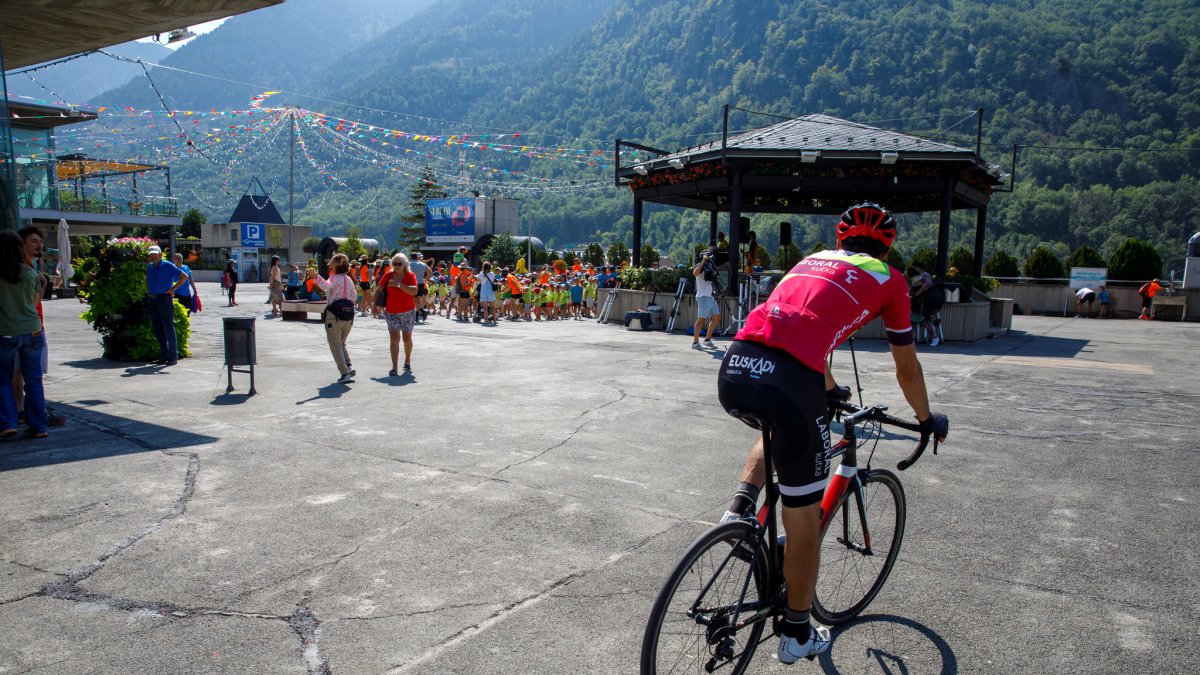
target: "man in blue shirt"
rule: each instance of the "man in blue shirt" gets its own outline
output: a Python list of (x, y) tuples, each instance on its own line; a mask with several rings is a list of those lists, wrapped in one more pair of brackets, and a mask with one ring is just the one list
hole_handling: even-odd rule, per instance
[(159, 246), (151, 246), (147, 251), (151, 261), (146, 267), (147, 295), (147, 309), (155, 337), (159, 343), (160, 357), (154, 363), (160, 365), (176, 365), (178, 357), (176, 335), (174, 323), (174, 293), (176, 289), (190, 281), (188, 274), (173, 264), (162, 260), (162, 252)]
[(192, 273), (189, 266), (183, 264), (183, 257), (181, 253), (175, 253), (173, 257), (173, 262), (175, 266), (181, 270), (188, 276), (188, 280), (183, 285), (178, 287), (175, 297), (189, 314), (192, 315), (195, 292), (194, 280), (192, 278)]

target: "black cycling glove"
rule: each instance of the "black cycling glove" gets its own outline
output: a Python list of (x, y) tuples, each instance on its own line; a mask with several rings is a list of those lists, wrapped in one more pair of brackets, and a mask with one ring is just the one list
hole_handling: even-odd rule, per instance
[(843, 402), (851, 400), (852, 393), (850, 388), (845, 386), (835, 385), (834, 387), (826, 391), (826, 397), (830, 400)]
[(934, 438), (943, 438), (947, 436), (949, 427), (949, 422), (947, 416), (941, 413), (935, 412), (931, 412), (929, 417), (924, 420), (919, 420), (921, 435), (928, 435)]

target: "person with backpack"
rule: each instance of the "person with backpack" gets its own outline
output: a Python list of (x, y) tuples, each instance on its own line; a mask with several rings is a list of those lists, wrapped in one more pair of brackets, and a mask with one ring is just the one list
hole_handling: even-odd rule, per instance
[[(715, 296), (714, 282), (717, 280), (715, 264), (713, 260), (712, 251), (705, 251), (700, 261), (693, 269), (693, 275), (695, 279), (697, 315), (693, 333), (692, 349), (717, 348), (712, 338), (720, 319), (720, 308)], [(708, 322), (704, 343), (700, 343), (700, 336), (705, 320)]]
[(322, 320), (325, 325), (328, 345), (340, 374), (337, 384), (353, 383), (355, 374), (346, 345), (348, 336), (353, 325), (358, 289), (350, 275), (351, 265), (347, 256), (341, 252), (334, 255), (330, 263), (331, 274), (327, 280), (318, 274), (314, 277), (315, 284), (326, 292), (327, 304), (322, 314)]
[(1159, 278), (1156, 278), (1140, 287), (1138, 293), (1141, 299), (1141, 313), (1138, 319), (1145, 320), (1151, 320), (1151, 309), (1154, 297), (1162, 288)]

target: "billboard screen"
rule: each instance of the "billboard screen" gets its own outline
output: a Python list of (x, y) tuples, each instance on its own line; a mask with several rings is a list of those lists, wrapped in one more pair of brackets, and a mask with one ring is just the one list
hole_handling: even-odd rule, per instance
[(448, 199), (431, 199), (426, 202), (425, 215), (426, 243), (474, 243), (475, 225), (475, 198), (450, 198)]

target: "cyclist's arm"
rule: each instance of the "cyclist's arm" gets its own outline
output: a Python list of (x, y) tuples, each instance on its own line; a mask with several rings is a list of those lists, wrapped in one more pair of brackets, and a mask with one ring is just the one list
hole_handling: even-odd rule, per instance
[(896, 368), (896, 376), (905, 398), (919, 421), (923, 421), (930, 417), (929, 402), (921, 365), (917, 356), (915, 345), (911, 343), (905, 345), (889, 345)]

